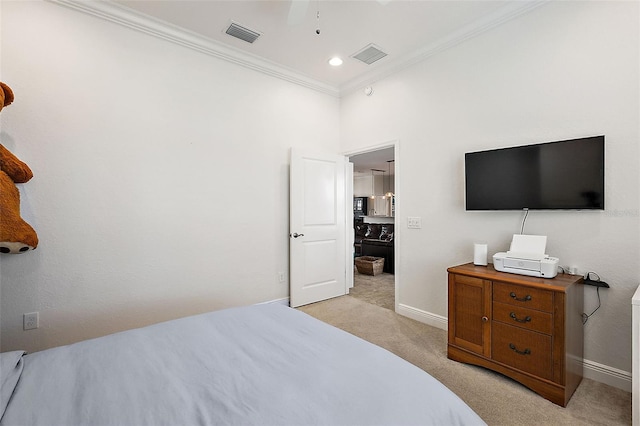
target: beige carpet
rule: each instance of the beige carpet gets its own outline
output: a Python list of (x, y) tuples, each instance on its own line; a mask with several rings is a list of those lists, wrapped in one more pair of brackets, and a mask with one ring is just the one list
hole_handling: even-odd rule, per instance
[(365, 302), (388, 309), (394, 310), (395, 290), (395, 278), (393, 274), (388, 273), (384, 273), (374, 276), (359, 273), (354, 268), (354, 287), (349, 290), (349, 295)]
[(482, 368), (451, 361), (446, 356), (447, 332), (399, 315), (392, 311), (349, 296), (348, 295), (298, 308), (317, 318), (389, 350), (426, 371), (439, 380), (458, 395), (490, 425), (631, 425), (631, 394), (588, 379), (584, 379), (566, 408), (555, 405), (516, 382), (501, 375)]

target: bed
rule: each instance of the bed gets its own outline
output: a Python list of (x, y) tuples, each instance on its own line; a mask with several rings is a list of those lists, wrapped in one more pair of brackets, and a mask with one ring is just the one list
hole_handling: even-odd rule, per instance
[(166, 322), (29, 354), (19, 351), (2, 353), (0, 359), (1, 387), (0, 425), (350, 425), (475, 425), (484, 423), (463, 401), (430, 375), (386, 350), (289, 307), (274, 303), (227, 309)]

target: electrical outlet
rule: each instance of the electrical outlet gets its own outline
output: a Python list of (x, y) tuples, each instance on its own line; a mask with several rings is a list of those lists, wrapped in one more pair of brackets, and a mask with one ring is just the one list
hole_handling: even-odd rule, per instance
[(414, 229), (421, 229), (421, 217), (408, 217), (407, 220), (407, 228)]
[(37, 329), (39, 326), (39, 314), (38, 312), (34, 312), (32, 313), (25, 313), (23, 316), (23, 329), (26, 330)]
[(279, 272), (278, 275), (278, 279), (280, 283), (284, 282), (285, 280), (285, 276), (284, 272)]

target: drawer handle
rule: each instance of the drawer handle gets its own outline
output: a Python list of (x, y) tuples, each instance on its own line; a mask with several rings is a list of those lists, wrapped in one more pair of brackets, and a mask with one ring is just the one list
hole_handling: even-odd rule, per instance
[(529, 316), (527, 316), (523, 319), (519, 319), (514, 312), (510, 312), (510, 317), (516, 321), (521, 323), (525, 323), (531, 321), (531, 317)]
[(523, 351), (518, 350), (514, 344), (510, 342), (509, 346), (513, 351), (521, 355), (527, 355), (531, 354), (531, 352), (528, 348)]
[(516, 294), (513, 292), (511, 292), (509, 296), (518, 301), (522, 301), (524, 302), (532, 300), (530, 295), (527, 295), (523, 298), (518, 298)]

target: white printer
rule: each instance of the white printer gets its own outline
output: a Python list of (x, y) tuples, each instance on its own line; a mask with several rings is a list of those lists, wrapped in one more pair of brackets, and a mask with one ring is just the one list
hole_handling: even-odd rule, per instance
[(557, 274), (559, 258), (551, 257), (544, 253), (546, 248), (546, 236), (514, 234), (510, 248), (506, 253), (500, 252), (493, 255), (493, 260), (494, 268), (498, 271), (545, 278), (554, 278)]

